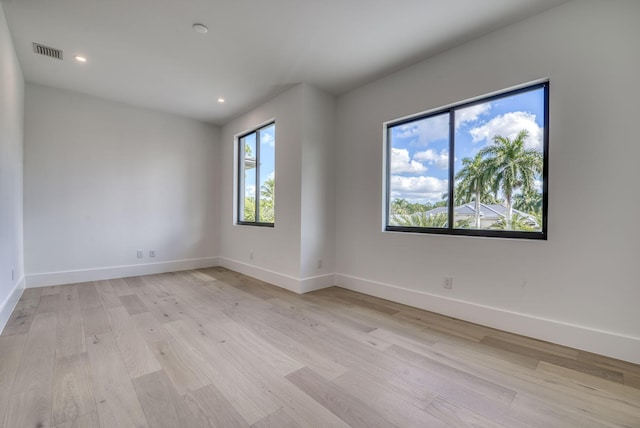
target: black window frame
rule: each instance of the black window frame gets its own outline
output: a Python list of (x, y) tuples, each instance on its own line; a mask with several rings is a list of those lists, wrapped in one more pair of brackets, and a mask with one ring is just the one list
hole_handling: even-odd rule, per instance
[[(463, 102), (417, 115), (385, 123), (385, 154), (386, 182), (384, 216), (385, 214), (384, 230), (390, 232), (401, 232), (466, 236), (515, 239), (548, 240), (548, 192), (549, 150), (549, 81), (541, 82), (502, 92), (497, 93), (471, 101)], [(454, 227), (454, 198), (449, 197), (447, 201), (448, 222), (445, 228), (435, 228), (404, 226), (394, 226), (389, 224), (391, 193), (391, 153), (392, 145), (390, 136), (392, 128), (401, 125), (448, 113), (449, 117), (449, 150), (448, 195), (454, 195), (455, 179), (455, 111), (475, 105), (539, 89), (544, 89), (543, 169), (542, 174), (542, 231), (493, 230), (489, 229), (466, 229)]]
[(271, 121), (252, 130), (242, 134), (237, 137), (237, 143), (236, 147), (238, 155), (237, 172), (238, 170), (237, 181), (238, 185), (236, 194), (237, 202), (236, 206), (237, 210), (236, 223), (238, 225), (269, 227), (275, 227), (275, 199), (274, 202), (274, 222), (265, 222), (240, 220), (244, 212), (243, 206), (244, 190), (244, 183), (245, 163), (243, 142), (245, 138), (253, 134), (256, 134), (256, 154), (255, 158), (256, 166), (256, 176), (255, 183), (256, 187), (254, 219), (260, 220), (260, 199), (259, 195), (260, 187), (260, 132), (261, 130), (275, 125), (275, 121)]

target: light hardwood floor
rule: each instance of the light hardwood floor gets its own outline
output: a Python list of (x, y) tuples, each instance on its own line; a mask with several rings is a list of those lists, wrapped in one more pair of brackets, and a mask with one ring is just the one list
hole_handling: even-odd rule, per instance
[(26, 290), (0, 338), (0, 425), (9, 428), (154, 427), (367, 427), (640, 427), (640, 366), (486, 328), (335, 287), (300, 296), (220, 267), (190, 271)]

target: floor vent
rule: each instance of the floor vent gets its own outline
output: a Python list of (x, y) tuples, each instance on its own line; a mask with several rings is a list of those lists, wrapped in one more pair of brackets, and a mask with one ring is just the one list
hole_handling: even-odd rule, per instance
[(57, 59), (62, 60), (63, 58), (63, 50), (53, 48), (36, 43), (33, 43), (33, 49), (35, 53)]

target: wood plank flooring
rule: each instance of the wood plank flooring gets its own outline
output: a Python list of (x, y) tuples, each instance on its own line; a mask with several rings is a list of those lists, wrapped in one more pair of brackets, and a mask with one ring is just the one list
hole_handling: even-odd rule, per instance
[(226, 427), (504, 427), (640, 427), (640, 366), (507, 333), (334, 287), (300, 296), (221, 267), (156, 275), (25, 290), (0, 339), (0, 428)]

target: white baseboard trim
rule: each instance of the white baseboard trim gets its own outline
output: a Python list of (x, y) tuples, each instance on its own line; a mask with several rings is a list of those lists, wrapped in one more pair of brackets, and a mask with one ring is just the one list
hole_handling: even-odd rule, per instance
[(330, 274), (307, 278), (300, 279), (295, 277), (259, 267), (251, 265), (228, 258), (220, 257), (219, 265), (226, 268), (269, 283), (291, 291), (300, 294), (336, 285), (335, 284), (335, 274)]
[(243, 274), (281, 287), (296, 293), (299, 293), (299, 279), (291, 276), (248, 264), (224, 257), (219, 257), (219, 266), (238, 272)]
[(299, 285), (301, 294), (334, 286), (336, 285), (336, 281), (335, 274), (331, 273), (333, 274), (329, 274), (312, 277), (301, 279)]
[(190, 259), (130, 265), (74, 270), (31, 274), (26, 274), (26, 287), (31, 288), (102, 280), (127, 277), (162, 273), (219, 266), (219, 257), (207, 257), (205, 258)]
[(548, 319), (458, 300), (342, 274), (336, 274), (336, 285), (340, 287), (414, 307), (494, 328), (614, 358), (640, 364), (640, 338), (615, 333), (572, 324), (556, 320)]
[(13, 289), (1, 305), (0, 308), (0, 334), (2, 333), (23, 292), (25, 287), (25, 277), (24, 274), (16, 284)]

